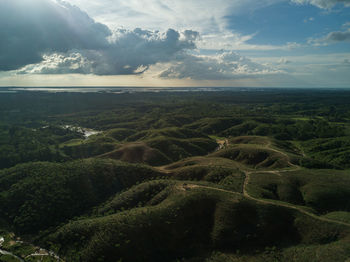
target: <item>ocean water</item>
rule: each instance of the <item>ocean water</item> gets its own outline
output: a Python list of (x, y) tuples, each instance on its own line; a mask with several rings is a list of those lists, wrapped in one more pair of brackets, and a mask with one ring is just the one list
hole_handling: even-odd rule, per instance
[(206, 92), (229, 91), (256, 91), (262, 89), (254, 88), (243, 88), (221, 87), (2, 87), (0, 89), (0, 93), (32, 92), (38, 92), (61, 93), (65, 92), (70, 93), (106, 93), (123, 94), (128, 93), (151, 92), (155, 93), (162, 92)]
[(288, 92), (313, 91), (332, 91), (330, 92), (339, 91), (350, 91), (350, 88), (306, 88), (308, 87), (303, 88), (299, 87), (297, 88), (287, 87), (289, 88), (267, 87), (0, 87), (0, 94), (8, 94), (22, 92), (36, 92), (59, 93), (105, 93), (122, 94), (143, 93), (176, 92), (225, 92), (229, 91), (236, 92), (279, 92), (283, 92), (290, 91)]

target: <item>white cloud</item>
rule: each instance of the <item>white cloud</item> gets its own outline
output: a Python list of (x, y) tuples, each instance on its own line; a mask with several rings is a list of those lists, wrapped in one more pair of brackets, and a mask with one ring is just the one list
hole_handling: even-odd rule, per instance
[(253, 59), (258, 63), (268, 63), (287, 72), (287, 75), (303, 81), (309, 86), (316, 86), (320, 87), (323, 86), (336, 87), (334, 86), (343, 87), (348, 87), (348, 83), (350, 82), (350, 75), (348, 74), (350, 67), (350, 53), (329, 53), (331, 54), (326, 54), (290, 56), (283, 57), (283, 60), (288, 61), (294, 61), (290, 63), (285, 64), (281, 63), (281, 57), (262, 57)]
[(254, 58), (254, 61), (258, 63), (265, 63), (278, 64), (281, 60), (281, 59), (290, 61), (294, 61), (289, 65), (291, 66), (295, 66), (300, 68), (301, 71), (304, 68), (300, 65), (309, 64), (339, 64), (343, 63), (346, 59), (350, 61), (350, 53), (330, 53), (328, 54), (311, 54), (295, 55), (285, 56), (282, 58), (279, 56), (262, 57), (258, 57)]
[(258, 63), (268, 63), (287, 72), (283, 76), (285, 79), (289, 77), (295, 79), (291, 81), (296, 84), (300, 82), (299, 86), (310, 87), (349, 87), (350, 79), (349, 71), (350, 69), (350, 53), (331, 53), (327, 54), (301, 55), (286, 56), (282, 58), (288, 61), (292, 61), (291, 63), (281, 64), (281, 57), (262, 57), (253, 59)]
[(18, 74), (68, 74), (73, 73), (88, 74), (92, 73), (92, 62), (85, 57), (79, 53), (73, 52), (66, 54), (59, 54), (55, 53), (50, 55), (44, 55), (42, 63), (36, 64), (31, 64), (24, 67), (17, 71)]
[(226, 28), (227, 24), (226, 16), (246, 12), (248, 13), (256, 9), (285, 0), (215, 0), (217, 1), (209, 0), (175, 0), (177, 1), (169, 0), (74, 0), (69, 0), (69, 2), (77, 5), (87, 12), (98, 21), (105, 23), (113, 28), (122, 26), (129, 29), (132, 29), (141, 25), (146, 29), (155, 30), (165, 30), (169, 27), (179, 30), (190, 28), (203, 34), (220, 31)]
[(284, 57), (282, 58), (277, 62), (279, 63), (277, 64), (284, 65), (292, 63), (291, 61)]
[(289, 51), (298, 48), (303, 47), (303, 45), (295, 42), (289, 42), (285, 44), (281, 45), (267, 45), (251, 44), (246, 42), (254, 37), (254, 35), (249, 35), (241, 36), (243, 35), (228, 32), (220, 34), (214, 34), (201, 36), (201, 40), (197, 42), (197, 46), (199, 49), (214, 50), (221, 50), (242, 51), (246, 50), (259, 51), (265, 51), (280, 50)]
[(185, 78), (199, 80), (223, 80), (261, 77), (283, 73), (282, 71), (254, 62), (233, 52), (223, 52), (214, 56), (185, 56), (182, 60), (175, 63), (165, 70), (160, 75), (161, 78), (177, 78), (181, 79)]
[(315, 18), (313, 17), (309, 17), (304, 19), (304, 23), (307, 23), (315, 21)]
[(347, 7), (349, 7), (350, 6), (350, 2), (347, 0), (292, 0), (292, 2), (299, 4), (311, 4), (316, 6), (320, 8), (326, 9), (330, 9), (336, 5), (337, 4), (342, 4)]

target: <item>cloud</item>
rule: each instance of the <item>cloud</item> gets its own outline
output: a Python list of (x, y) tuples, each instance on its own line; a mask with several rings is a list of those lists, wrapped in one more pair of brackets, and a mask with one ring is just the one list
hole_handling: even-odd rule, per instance
[(306, 18), (302, 21), (305, 23), (314, 22), (315, 20), (315, 18), (313, 17), (308, 17), (310, 18)]
[(347, 0), (292, 0), (292, 2), (299, 4), (310, 4), (318, 7), (324, 9), (330, 9), (336, 5), (337, 4), (342, 4), (347, 7), (349, 7), (350, 5), (349, 1)]
[(285, 58), (282, 58), (278, 60), (278, 64), (282, 65), (286, 65), (292, 63), (291, 61)]
[(257, 34), (245, 35), (241, 35), (237, 33), (225, 32), (226, 33), (221, 33), (206, 35), (201, 35), (200, 40), (196, 43), (199, 49), (214, 50), (236, 50), (234, 51), (243, 50), (265, 51), (278, 50), (284, 50), (288, 51), (302, 47), (302, 44), (294, 42), (288, 42), (284, 44), (280, 45), (253, 44), (247, 42), (252, 39)]
[(199, 36), (198, 32), (186, 30), (183, 33), (170, 29), (163, 33), (156, 31), (143, 30), (138, 28), (134, 30), (119, 29), (112, 32), (107, 26), (96, 22), (78, 8), (60, 0), (55, 1), (49, 0), (12, 0), (1, 3), (0, 16), (0, 24), (5, 25), (0, 32), (0, 71), (6, 71), (18, 69), (20, 73), (36, 73), (49, 74), (75, 73), (105, 75), (130, 74), (139, 74), (146, 70), (150, 65), (161, 62), (167, 62), (173, 59), (179, 53), (195, 48), (194, 42)]
[[(245, 15), (250, 16), (254, 11), (287, 0), (191, 0), (143, 0), (83, 0), (70, 0), (69, 2), (76, 4), (85, 10), (98, 21), (102, 22), (114, 29), (121, 27), (131, 30), (141, 25), (145, 29), (166, 31), (169, 27), (181, 32), (186, 29), (191, 29), (200, 33), (202, 39), (198, 43), (200, 48), (221, 50), (219, 49), (226, 49), (235, 50), (252, 37), (251, 33), (247, 35), (241, 32), (235, 31), (229, 17)], [(244, 44), (244, 49), (254, 49), (258, 48), (264, 50), (270, 47)]]
[(72, 52), (67, 54), (59, 54), (55, 53), (50, 55), (44, 55), (42, 63), (36, 64), (31, 64), (24, 67), (17, 71), (18, 74), (68, 74), (72, 73), (87, 74), (93, 73), (92, 70), (92, 62), (85, 57), (79, 53)]
[(41, 0), (29, 1), (31, 0), (13, 0), (9, 1), (2, 1), (0, 11), (0, 22), (1, 26), (0, 35), (0, 70), (12, 70), (17, 69), (28, 64), (35, 63), (42, 61), (43, 54), (53, 52), (65, 52), (74, 49), (104, 49), (108, 44), (107, 37), (111, 35), (111, 31), (104, 25), (96, 22), (78, 8), (61, 1)]
[(332, 43), (345, 42), (350, 42), (350, 28), (349, 28), (345, 31), (338, 31), (330, 32), (327, 36), (319, 38), (311, 39), (308, 40), (308, 43), (315, 46), (326, 46)]
[(74, 73), (104, 75), (117, 75), (140, 74), (147, 70), (149, 66), (158, 63), (168, 62), (177, 58), (177, 56), (185, 56), (185, 50), (195, 49), (195, 45), (193, 42), (198, 36), (197, 32), (187, 31), (180, 33), (171, 29), (164, 33), (155, 31), (143, 30), (138, 28), (132, 31), (123, 29), (115, 31), (110, 38), (110, 42), (105, 48), (73, 50), (66, 53), (52, 53), (43, 56), (43, 61), (39, 63), (25, 66), (18, 72), (23, 73), (51, 74)]
[(129, 30), (141, 25), (145, 28), (152, 30), (159, 29), (163, 31), (170, 27), (180, 31), (185, 29), (190, 28), (203, 34), (216, 32), (221, 29), (227, 26), (227, 15), (240, 14), (243, 12), (250, 13), (254, 10), (286, 0), (215, 0), (178, 0), (174, 1), (170, 0), (112, 0), (70, 0), (69, 2), (73, 3), (81, 7), (99, 21), (107, 24), (113, 28), (122, 25)]
[(279, 74), (283, 73), (282, 71), (260, 64), (254, 62), (234, 52), (223, 52), (214, 56), (188, 56), (170, 66), (169, 68), (163, 71), (160, 75), (161, 78), (176, 78), (183, 79), (185, 78), (197, 80), (226, 80), (246, 78), (255, 78), (255, 77)]
[[(222, 52), (216, 55), (208, 56), (201, 55), (195, 44), (201, 37), (197, 31), (191, 30), (179, 30), (169, 29), (163, 32), (138, 28), (132, 30), (128, 29), (121, 29), (111, 30), (106, 26), (95, 21), (77, 7), (60, 0), (38, 0), (34, 2), (30, 0), (13, 0), (7, 2), (0, 11), (0, 23), (5, 25), (6, 30), (0, 32), (0, 37), (5, 40), (0, 42), (0, 71), (17, 70), (17, 74), (72, 74), (115, 75), (140, 75), (154, 65), (168, 65), (169, 67), (160, 74), (161, 78), (175, 78), (208, 79), (212, 80), (245, 78), (282, 73), (277, 70), (254, 62), (233, 52)], [(248, 40), (243, 37), (241, 41)]]
[(335, 42), (350, 41), (350, 29), (347, 31), (343, 32), (337, 31), (339, 32), (332, 32), (327, 35), (326, 40), (329, 41)]
[(198, 32), (191, 30), (185, 30), (183, 33), (183, 34), (185, 38), (186, 39), (192, 41), (194, 41), (200, 38), (199, 32)]
[[(102, 51), (87, 51), (82, 53), (88, 58), (93, 61), (93, 73), (100, 75), (127, 74), (143, 73), (141, 72), (144, 71), (151, 65), (161, 62), (168, 62), (175, 59), (176, 56), (181, 54), (187, 50), (195, 49), (195, 45), (193, 41), (196, 39), (198, 33), (191, 31), (185, 31), (184, 33), (180, 33), (172, 29), (168, 30), (164, 33), (153, 31), (138, 29), (132, 31), (126, 30), (119, 30), (114, 33), (115, 37), (108, 48)], [(140, 71), (140, 68), (144, 68), (145, 69)]]

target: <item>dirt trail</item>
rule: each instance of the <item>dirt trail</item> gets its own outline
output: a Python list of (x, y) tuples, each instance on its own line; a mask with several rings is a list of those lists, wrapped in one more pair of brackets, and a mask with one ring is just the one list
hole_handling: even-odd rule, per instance
[(243, 194), (246, 198), (265, 204), (267, 204), (279, 206), (290, 208), (298, 211), (313, 218), (326, 222), (333, 223), (350, 227), (350, 223), (343, 222), (318, 216), (312, 213), (307, 211), (300, 207), (292, 205), (293, 204), (283, 203), (284, 202), (276, 203), (276, 202), (264, 199), (256, 198), (252, 197), (247, 191), (247, 186), (249, 183), (250, 177), (249, 175), (256, 172), (245, 172), (245, 179), (243, 187)]
[(167, 166), (161, 166), (157, 167), (152, 167), (155, 169), (160, 172), (168, 174), (171, 174), (172, 172), (172, 171), (167, 169)]
[[(284, 172), (282, 171), (274, 171), (268, 170), (270, 171), (259, 171), (259, 173), (269, 173), (274, 174), (280, 177), (282, 177), (281, 172)], [(288, 171), (290, 171), (289, 169)], [(258, 174), (258, 171), (257, 172)]]
[[(307, 211), (300, 207), (287, 203), (278, 203), (264, 199), (255, 198), (250, 195), (249, 194), (247, 190), (247, 186), (249, 183), (250, 178), (250, 174), (263, 172), (266, 173), (273, 173), (281, 177), (281, 173), (284, 172), (296, 171), (301, 169), (301, 167), (297, 165), (293, 164), (288, 159), (288, 164), (293, 167), (295, 168), (293, 169), (287, 170), (265, 171), (243, 171), (245, 174), (245, 178), (243, 186), (243, 195), (247, 198), (264, 204), (268, 204), (285, 207), (293, 209), (298, 211), (313, 218), (326, 222), (335, 223), (340, 225), (349, 226), (350, 228), (350, 223), (343, 222), (326, 218), (318, 216), (312, 213)], [(271, 150), (279, 153), (285, 156), (289, 159), (289, 157), (286, 153), (270, 147), (272, 143), (269, 143), (266, 147)]]
[[(245, 175), (243, 186), (243, 194), (241, 193), (231, 191), (214, 187), (209, 186), (205, 186), (191, 183), (185, 183), (181, 186), (181, 190), (190, 190), (196, 188), (203, 188), (211, 190), (219, 191), (238, 196), (243, 196), (249, 199), (263, 204), (270, 205), (278, 206), (292, 209), (318, 220), (325, 222), (336, 224), (344, 226), (350, 227), (350, 223), (343, 222), (319, 216), (305, 210), (301, 207), (297, 206), (284, 202), (277, 202), (266, 199), (255, 198), (248, 193), (247, 188), (250, 178), (250, 174), (259, 173), (271, 173), (282, 177), (281, 173), (286, 172), (296, 171), (302, 169), (300, 166), (291, 163), (288, 155), (284, 152), (271, 148), (271, 142), (265, 146), (270, 150), (277, 152), (283, 155), (288, 158), (288, 164), (294, 169), (270, 170), (241, 170)], [(219, 145), (219, 150), (224, 149), (229, 143), (227, 139), (222, 140), (216, 140)], [(172, 172), (166, 169), (166, 165), (161, 167), (156, 167), (158, 171), (168, 174)]]
[(343, 222), (326, 218), (318, 216), (314, 214), (303, 209), (302, 207), (294, 206), (291, 204), (280, 202), (279, 203), (271, 201), (264, 199), (255, 198), (250, 195), (248, 193), (246, 188), (249, 183), (250, 178), (248, 174), (252, 172), (246, 172), (246, 177), (244, 183), (243, 190), (243, 194), (240, 193), (227, 190), (214, 187), (198, 185), (194, 184), (184, 184), (183, 187), (186, 191), (187, 190), (195, 188), (202, 188), (223, 192), (234, 195), (239, 196), (243, 196), (251, 200), (264, 204), (284, 207), (296, 210), (304, 214), (313, 218), (321, 221), (340, 225), (350, 227), (350, 223)]
[(292, 167), (297, 168), (295, 169), (300, 169), (301, 167), (290, 162), (290, 157), (285, 152), (275, 149), (271, 147), (272, 145), (272, 143), (270, 142), (264, 147), (267, 149), (271, 151), (273, 151), (280, 154), (284, 156), (288, 159), (287, 163)]
[[(244, 172), (245, 176), (243, 187), (243, 196), (247, 198), (249, 199), (263, 204), (279, 206), (289, 208), (297, 211), (305, 215), (309, 216), (313, 218), (321, 221), (340, 225), (350, 227), (350, 223), (343, 222), (319, 216), (305, 210), (301, 207), (295, 206), (291, 204), (282, 202), (276, 202), (265, 199), (256, 198), (252, 196), (248, 193), (247, 188), (250, 178), (250, 174), (259, 173), (272, 173), (281, 176), (281, 172), (287, 172), (300, 170), (301, 168), (300, 166), (293, 164), (289, 161), (288, 162), (294, 169), (277, 170), (271, 171), (272, 170), (266, 171), (253, 171), (241, 170)], [(231, 194), (238, 195), (242, 196), (242, 193), (233, 192), (228, 190), (207, 186), (198, 185), (192, 184), (187, 184), (182, 187), (189, 189), (194, 188), (204, 188), (223, 192)], [(271, 148), (271, 143), (265, 146), (271, 150), (280, 153), (285, 156), (289, 159), (289, 156), (285, 153), (276, 149)], [(222, 141), (227, 141), (228, 144), (227, 139)]]

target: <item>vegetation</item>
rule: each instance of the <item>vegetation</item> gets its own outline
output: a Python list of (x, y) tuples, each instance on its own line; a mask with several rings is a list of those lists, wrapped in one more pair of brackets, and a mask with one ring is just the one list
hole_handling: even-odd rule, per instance
[[(350, 91), (276, 89), (252, 90), (248, 92), (233, 91), (215, 92), (103, 93), (52, 93), (23, 91), (0, 94), (0, 238), (4, 237), (1, 248), (27, 261), (57, 261), (56, 254), (68, 262), (111, 261), (177, 261), (232, 261), (243, 262), (274, 261), (293, 262), (298, 261), (345, 262), (350, 256), (350, 114)], [(19, 261), (13, 255), (0, 255), (0, 261)], [(39, 246), (56, 253), (47, 252), (42, 256), (31, 256), (39, 250)]]
[(251, 175), (250, 183), (247, 188), (250, 193), (256, 197), (274, 199), (300, 205), (305, 205), (312, 208), (316, 211), (323, 214), (335, 211), (350, 211), (350, 187), (349, 189), (350, 177), (348, 172), (332, 170), (299, 170), (280, 173), (256, 173)]
[(146, 167), (108, 160), (90, 159), (82, 161), (69, 162), (61, 164), (42, 162), (19, 165), (13, 168), (7, 169), (0, 171), (0, 208), (2, 218), (12, 222), (14, 227), (21, 233), (31, 233), (46, 229), (86, 212), (91, 208), (101, 203), (116, 193), (146, 179), (157, 177), (158, 173), (151, 169)]

